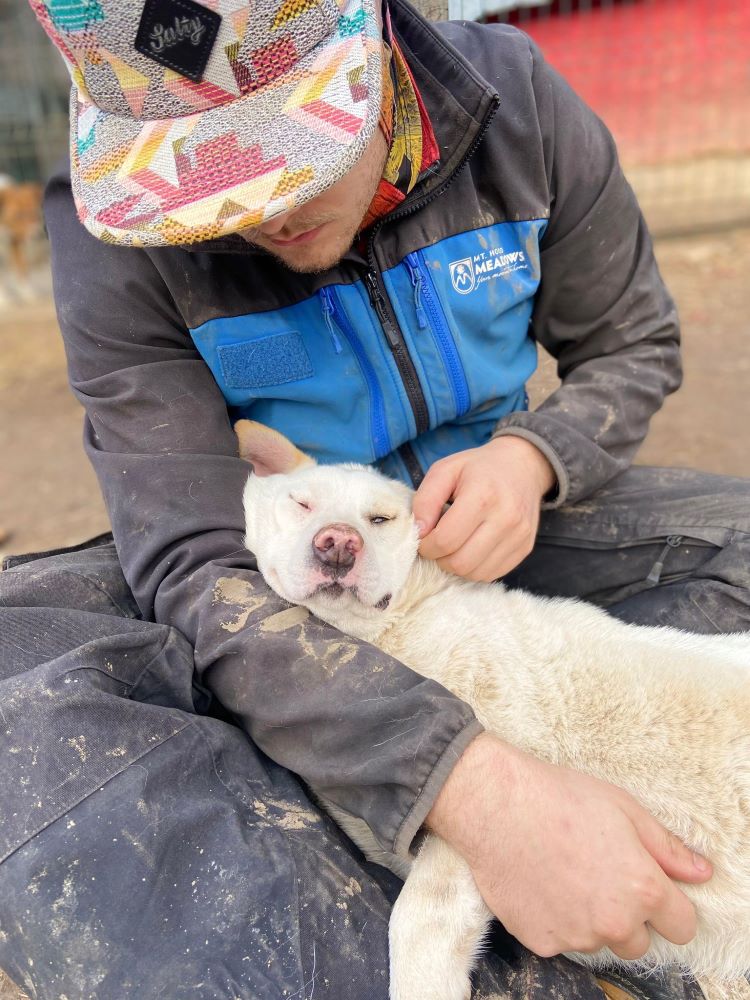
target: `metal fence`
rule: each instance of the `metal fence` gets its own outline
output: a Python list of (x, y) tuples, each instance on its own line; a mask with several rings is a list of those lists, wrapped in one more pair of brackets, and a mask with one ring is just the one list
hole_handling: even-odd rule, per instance
[[(511, 22), (534, 37), (550, 61), (609, 125), (617, 140), (625, 167), (655, 233), (684, 231), (750, 222), (750, 0), (449, 0), (417, 0), (425, 15), (435, 18), (504, 20)], [(19, 180), (44, 178), (66, 147), (68, 76), (24, 0), (0, 0), (0, 172)]]
[(67, 143), (69, 78), (63, 64), (37, 23), (26, 0), (0, 0), (0, 172), (18, 182), (42, 180), (64, 153)]

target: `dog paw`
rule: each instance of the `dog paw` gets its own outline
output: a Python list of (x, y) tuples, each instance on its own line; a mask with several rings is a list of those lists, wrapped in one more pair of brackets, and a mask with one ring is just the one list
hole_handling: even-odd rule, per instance
[(390, 989), (390, 1000), (471, 1000), (471, 985), (470, 974), (465, 961), (461, 961), (459, 956), (445, 953), (428, 956), (429, 948), (421, 953), (414, 952), (391, 964)]
[(455, 982), (451, 983), (432, 981), (426, 981), (421, 977), (417, 980), (411, 976), (407, 976), (401, 981), (391, 980), (390, 991), (390, 1000), (471, 1000), (471, 983), (467, 976), (462, 983)]

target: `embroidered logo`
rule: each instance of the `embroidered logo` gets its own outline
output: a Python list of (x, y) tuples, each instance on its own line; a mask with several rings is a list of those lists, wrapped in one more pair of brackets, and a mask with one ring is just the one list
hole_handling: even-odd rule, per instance
[(136, 50), (153, 60), (174, 70), (196, 82), (201, 79), (217, 36), (221, 18), (218, 14), (190, 0), (146, 0), (135, 43)]
[(522, 269), (528, 269), (528, 263), (524, 252), (519, 250), (505, 253), (502, 246), (478, 253), (471, 257), (449, 263), (451, 280), (454, 288), (459, 294), (468, 294), (481, 284), (491, 279), (503, 276)]
[(186, 38), (196, 47), (199, 43), (206, 27), (197, 17), (191, 18), (174, 16), (173, 25), (165, 27), (161, 24), (155, 24), (149, 36), (149, 48), (152, 53), (157, 54), (168, 48), (172, 48)]
[(452, 283), (455, 290), (461, 294), (467, 294), (475, 288), (476, 284), (476, 280), (472, 258), (466, 258), (461, 260), (450, 263), (450, 274)]

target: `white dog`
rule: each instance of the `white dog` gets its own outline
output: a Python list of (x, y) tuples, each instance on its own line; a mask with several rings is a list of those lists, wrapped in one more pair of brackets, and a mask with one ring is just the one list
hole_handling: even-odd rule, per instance
[[(750, 635), (698, 636), (667, 628), (648, 628), (623, 624), (595, 607), (576, 600), (540, 598), (496, 584), (472, 583), (448, 574), (417, 555), (418, 538), (411, 514), (411, 490), (362, 465), (318, 466), (283, 437), (253, 422), (241, 421), (236, 425), (242, 455), (255, 465), (245, 490), (246, 542), (267, 582), (284, 600), (301, 605), (344, 632), (367, 640), (470, 703), (486, 730), (543, 759), (583, 771), (626, 789), (669, 830), (712, 861), (715, 874), (707, 884), (682, 886), (698, 912), (698, 933), (690, 945), (676, 946), (652, 931), (650, 949), (644, 960), (649, 966), (676, 965), (695, 975), (728, 980), (750, 971)], [(392, 1000), (462, 1000), (469, 995), (469, 976), (491, 918), (462, 859), (436, 836), (426, 836), (392, 914), (390, 932)], [(332, 807), (332, 812), (369, 857), (383, 860), (366, 828)], [(573, 957), (594, 967), (623, 962), (607, 950)], [(450, 919), (440, 912), (441, 900), (450, 900)]]

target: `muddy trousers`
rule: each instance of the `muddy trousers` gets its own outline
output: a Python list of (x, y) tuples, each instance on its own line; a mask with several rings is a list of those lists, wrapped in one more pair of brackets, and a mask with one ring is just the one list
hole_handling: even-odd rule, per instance
[[(176, 630), (140, 620), (110, 542), (104, 539), (75, 550), (12, 561), (0, 577), (0, 966), (36, 1000), (292, 1000), (388, 1000), (387, 922), (400, 883), (391, 873), (365, 862), (355, 846), (317, 809), (295, 777), (266, 758), (193, 681), (192, 649)], [(750, 629), (750, 483), (677, 471), (633, 469), (586, 502), (544, 515), (537, 548), (507, 582), (540, 592), (586, 596), (628, 621), (675, 625), (705, 632)], [(701, 987), (670, 976), (642, 981), (614, 976), (600, 981), (563, 958), (541, 961), (498, 929), (476, 977), (476, 996), (528, 1000), (600, 1000), (605, 995), (646, 1000), (699, 1000)]]

